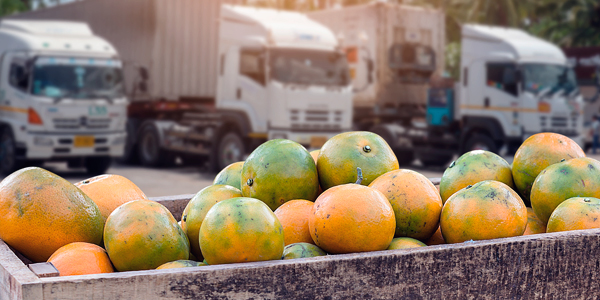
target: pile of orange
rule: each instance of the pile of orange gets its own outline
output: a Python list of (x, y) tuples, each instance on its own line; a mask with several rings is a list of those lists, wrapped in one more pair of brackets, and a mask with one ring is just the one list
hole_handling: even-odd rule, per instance
[(394, 152), (380, 136), (369, 132), (346, 132), (333, 137), (318, 150), (310, 152), (296, 142), (281, 139), (268, 141), (254, 150), (246, 160), (228, 166), (217, 175), (213, 184), (200, 191), (189, 201), (179, 221), (162, 205), (149, 199), (133, 182), (119, 175), (101, 175), (73, 184), (41, 168), (27, 168), (17, 171), (0, 182), (0, 238), (34, 262), (50, 261), (64, 276), (121, 271), (194, 267), (208, 265), (312, 257), (334, 254), (402, 249), (559, 231), (600, 228), (600, 162), (586, 157), (580, 147), (569, 138), (555, 133), (541, 133), (528, 138), (517, 151), (512, 165), (496, 154), (479, 150), (463, 154), (444, 171), (439, 188), (423, 175), (412, 170), (400, 169)]

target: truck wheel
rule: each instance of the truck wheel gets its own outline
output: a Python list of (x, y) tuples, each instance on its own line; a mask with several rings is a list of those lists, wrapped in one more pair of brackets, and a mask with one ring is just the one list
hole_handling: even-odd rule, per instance
[(489, 137), (485, 135), (479, 134), (475, 134), (470, 137), (467, 141), (464, 148), (464, 152), (468, 152), (474, 150), (484, 150), (496, 153), (499, 151), (494, 141)]
[(237, 132), (230, 131), (225, 133), (219, 141), (216, 154), (216, 162), (212, 164), (213, 166), (213, 171), (217, 172), (221, 170), (230, 164), (236, 162), (243, 161), (245, 153), (245, 146), (243, 140)]
[(87, 171), (90, 175), (98, 175), (106, 173), (112, 162), (112, 161), (111, 157), (89, 157), (85, 159), (84, 165)]
[(445, 167), (450, 161), (453, 157), (452, 155), (434, 155), (436, 156), (420, 157), (419, 158), (423, 166), (428, 167)]
[(11, 129), (7, 127), (3, 127), (0, 132), (0, 173), (4, 175), (8, 175), (18, 169), (18, 163), (16, 155), (15, 143), (13, 135)]
[(410, 165), (414, 160), (415, 159), (414, 152), (409, 150), (396, 150), (394, 151), (400, 165)]
[(138, 143), (138, 154), (140, 162), (145, 166), (154, 167), (162, 165), (165, 155), (164, 151), (160, 146), (160, 139), (157, 130), (154, 126), (148, 125), (142, 129)]
[(139, 158), (137, 154), (137, 146), (135, 143), (136, 130), (136, 126), (131, 122), (127, 122), (126, 131), (127, 129), (127, 136), (124, 149), (124, 154), (120, 161), (120, 162), (130, 164), (135, 164), (139, 163)]

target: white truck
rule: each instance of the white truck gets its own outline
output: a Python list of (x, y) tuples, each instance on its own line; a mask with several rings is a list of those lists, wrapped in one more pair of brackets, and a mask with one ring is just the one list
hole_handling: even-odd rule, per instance
[(130, 99), (128, 131), (130, 135), (127, 152), (130, 157), (138, 157), (144, 165), (159, 165), (177, 156), (186, 161), (199, 159), (210, 162), (213, 169), (217, 170), (233, 162), (243, 160), (245, 154), (267, 139), (286, 138), (296, 141), (308, 147), (318, 148), (331, 136), (351, 129), (352, 115), (352, 92), (346, 59), (332, 31), (300, 13), (221, 4), (221, 1), (176, 0), (168, 1), (148, 0), (112, 1), (108, 0), (86, 0), (24, 14), (25, 18), (78, 20), (88, 22), (93, 29), (116, 45), (125, 62), (125, 78), (128, 85), (127, 92)]
[(380, 2), (373, 3), (310, 13), (310, 17), (328, 26), (337, 35), (344, 37), (343, 45), (347, 50), (354, 87), (358, 91), (354, 98), (354, 122), (357, 127), (376, 132), (383, 136), (394, 149), (401, 163), (410, 163), (416, 156), (424, 165), (445, 165), (455, 155), (474, 149), (485, 149), (499, 153), (509, 153), (516, 150), (523, 140), (533, 134), (544, 131), (556, 132), (569, 136), (583, 146), (582, 117), (583, 100), (577, 87), (574, 73), (562, 51), (554, 45), (516, 29), (463, 24), (462, 31), (461, 68), (460, 81), (455, 84), (443, 79), (445, 40), (444, 15), (441, 11)]
[(127, 99), (124, 93), (121, 61), (116, 50), (110, 43), (94, 34), (85, 23), (71, 22), (5, 20), (0, 21), (0, 172), (7, 174), (28, 163), (38, 163), (46, 161), (67, 161), (70, 167), (85, 167), (91, 173), (103, 173), (109, 167), (112, 157), (119, 157), (123, 155), (126, 136)]

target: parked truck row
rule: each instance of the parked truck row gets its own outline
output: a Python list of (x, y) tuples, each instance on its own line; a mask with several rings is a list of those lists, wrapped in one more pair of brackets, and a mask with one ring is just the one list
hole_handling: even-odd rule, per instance
[[(85, 34), (104, 38), (111, 43), (100, 43), (113, 50), (100, 62), (112, 66), (114, 85), (109, 93), (87, 84), (87, 63), (80, 63), (90, 56), (65, 39), (50, 43), (64, 51), (42, 59), (25, 59), (22, 79), (27, 78), (29, 95), (39, 93), (31, 72), (41, 61), (46, 64), (66, 61), (77, 64), (66, 71), (71, 78), (74, 90), (55, 91), (53, 86), (45, 91), (45, 100), (30, 100), (52, 102), (52, 107), (36, 110), (44, 121), (57, 111), (66, 119), (67, 115), (76, 120), (81, 132), (64, 131), (65, 139), (71, 139), (71, 144), (26, 137), (46, 145), (52, 159), (66, 159), (73, 165), (85, 163), (88, 168), (99, 161), (97, 150), (103, 142), (111, 145), (109, 158), (123, 152), (126, 159), (139, 159), (143, 165), (156, 166), (171, 162), (176, 158), (195, 163), (208, 162), (215, 171), (242, 158), (266, 139), (289, 138), (311, 148), (318, 148), (331, 136), (347, 130), (370, 130), (383, 136), (396, 152), (400, 162), (409, 163), (418, 158), (424, 165), (444, 165), (455, 155), (473, 149), (485, 149), (496, 152), (512, 152), (528, 136), (541, 131), (560, 132), (582, 143), (582, 101), (573, 72), (561, 50), (555, 46), (518, 30), (465, 24), (462, 29), (461, 78), (455, 85), (443, 79), (445, 43), (444, 13), (437, 10), (380, 2), (315, 12), (309, 14), (229, 5), (220, 1), (86, 0), (18, 15), (0, 25), (43, 28), (51, 19), (85, 23), (54, 23), (54, 32), (43, 33), (54, 38), (69, 31), (70, 26), (91, 26)], [(99, 122), (98, 111), (112, 123), (108, 127), (94, 133), (89, 122)], [(23, 106), (21, 120), (28, 109), (29, 123), (23, 126), (6, 124), (13, 133), (23, 127), (34, 128), (28, 106)], [(43, 39), (34, 44), (32, 57), (39, 57), (45, 46)], [(9, 87), (10, 99), (22, 96), (15, 87)], [(124, 116), (125, 98), (130, 99), (126, 123)], [(36, 145), (27, 145), (25, 153), (34, 153)], [(77, 104), (80, 110), (67, 110), (70, 104)], [(119, 138), (107, 136), (112, 129)]]

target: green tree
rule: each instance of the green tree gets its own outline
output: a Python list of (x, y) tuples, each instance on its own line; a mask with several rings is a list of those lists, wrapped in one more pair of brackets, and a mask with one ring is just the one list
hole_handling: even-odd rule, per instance
[(15, 0), (0, 0), (0, 17), (28, 10), (29, 8), (29, 4), (27, 1)]

